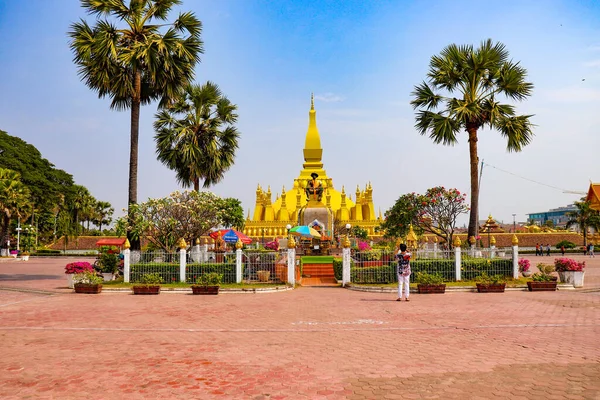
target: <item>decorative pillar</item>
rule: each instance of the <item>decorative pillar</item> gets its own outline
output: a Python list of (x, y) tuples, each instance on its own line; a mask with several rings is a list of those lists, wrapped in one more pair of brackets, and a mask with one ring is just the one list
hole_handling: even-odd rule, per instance
[(468, 239), (469, 245), (470, 243), (471, 257), (475, 257), (475, 251), (476, 239), (474, 236), (470, 236)]
[(180, 248), (179, 254), (180, 252), (180, 282), (185, 282), (186, 280), (186, 250), (187, 244), (183, 238), (181, 238), (178, 243), (178, 247)]
[(293, 237), (290, 235), (288, 236), (287, 253), (287, 284), (294, 286), (295, 284), (295, 256), (296, 252), (295, 247), (296, 247), (296, 243)]
[(208, 242), (205, 238), (203, 241), (204, 242), (202, 246), (201, 247), (201, 262), (207, 262), (209, 257), (208, 256), (208, 249), (209, 247)]
[(460, 281), (461, 279), (461, 246), (462, 242), (458, 236), (455, 236), (453, 243), (453, 244), (455, 251), (455, 275), (456, 281)]
[(198, 237), (195, 242), (195, 246), (191, 249), (191, 257), (192, 261), (196, 263), (201, 262), (201, 255), (200, 244), (200, 240)]
[(130, 282), (130, 246), (131, 248), (130, 243), (127, 238), (123, 246), (124, 248), (123, 254), (124, 256), (124, 282), (126, 283)]
[(242, 268), (243, 250), (242, 252), (243, 245), (242, 241), (238, 238), (238, 240), (235, 245), (236, 249), (236, 283), (239, 283), (238, 284), (242, 282)]
[(519, 274), (518, 257), (518, 239), (515, 234), (514, 234), (512, 238), (512, 242), (513, 254), (512, 253), (513, 261), (513, 277), (514, 279), (518, 279)]
[(350, 242), (347, 234), (343, 242), (343, 248), (342, 252), (343, 256), (342, 284), (343, 288), (344, 287), (351, 282), (351, 273), (350, 250)]
[(438, 240), (436, 236), (434, 236), (433, 243), (434, 258), (438, 258)]

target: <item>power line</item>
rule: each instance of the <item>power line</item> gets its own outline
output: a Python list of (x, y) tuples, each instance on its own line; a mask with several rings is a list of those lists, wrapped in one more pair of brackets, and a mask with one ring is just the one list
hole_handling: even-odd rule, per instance
[(522, 176), (500, 168), (494, 166), (488, 163), (485, 163), (486, 166), (491, 167), (500, 171), (514, 176), (534, 183), (554, 189), (561, 191), (564, 193), (581, 194), (585, 194), (587, 193), (569, 190), (568, 190), (555, 186), (544, 183), (531, 179)]

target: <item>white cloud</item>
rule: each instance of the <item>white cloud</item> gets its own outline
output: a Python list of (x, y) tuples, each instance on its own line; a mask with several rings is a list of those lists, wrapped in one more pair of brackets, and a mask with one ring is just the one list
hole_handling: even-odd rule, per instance
[(585, 62), (582, 64), (586, 67), (600, 67), (600, 60), (592, 60), (594, 61)]
[(337, 102), (341, 102), (345, 100), (345, 98), (339, 95), (329, 92), (320, 95), (316, 95), (314, 99), (325, 102), (333, 102), (333, 103)]

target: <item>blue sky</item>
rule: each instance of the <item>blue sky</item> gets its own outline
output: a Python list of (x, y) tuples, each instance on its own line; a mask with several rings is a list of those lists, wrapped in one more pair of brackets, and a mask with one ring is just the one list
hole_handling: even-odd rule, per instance
[[(455, 147), (437, 146), (414, 130), (414, 113), (409, 105), (411, 89), (425, 78), (430, 58), (451, 43), (476, 45), (487, 38), (505, 43), (513, 59), (522, 62), (536, 88), (532, 97), (517, 108), (520, 113), (535, 114), (535, 139), (522, 153), (506, 153), (506, 144), (497, 132), (480, 131), (479, 155), (486, 163), (524, 177), (561, 188), (586, 192), (590, 180), (599, 181), (600, 121), (600, 2), (590, 1), (507, 1), (490, 6), (478, 1), (341, 1), (337, 2), (265, 1), (184, 1), (180, 9), (193, 11), (202, 21), (205, 52), (196, 70), (196, 82), (215, 81), (239, 108), (239, 130), (243, 133), (235, 164), (223, 182), (210, 189), (221, 196), (241, 198), (245, 209), (254, 207), (256, 184), (270, 185), (274, 193), (290, 187), (302, 165), (302, 149), (307, 126), (311, 92), (315, 93), (318, 125), (321, 135), (325, 168), (337, 189), (344, 185), (349, 193), (371, 181), (375, 205), (385, 212), (400, 195), (441, 185), (469, 192), (468, 149), (464, 134)], [(110, 111), (107, 100), (100, 99), (79, 80), (68, 45), (68, 26), (82, 17), (90, 21), (78, 1), (0, 0), (0, 128), (36, 146), (49, 161), (70, 173), (98, 199), (110, 201), (117, 210), (126, 207), (129, 151), (129, 112)], [(490, 214), (510, 223), (514, 212), (520, 222), (530, 213), (568, 204), (581, 197), (536, 184), (487, 166), (483, 173), (480, 198), (480, 218)], [(178, 188), (173, 173), (156, 161), (152, 125), (156, 104), (141, 108), (138, 200), (165, 196)]]

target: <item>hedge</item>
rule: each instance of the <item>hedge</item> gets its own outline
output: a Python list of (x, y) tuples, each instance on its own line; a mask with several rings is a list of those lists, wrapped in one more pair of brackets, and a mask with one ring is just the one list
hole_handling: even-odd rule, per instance
[[(186, 265), (186, 282), (195, 283), (197, 277), (207, 273), (215, 272), (223, 275), (223, 283), (236, 283), (236, 263), (223, 263), (219, 264), (211, 263), (191, 263)], [(159, 263), (155, 264), (132, 264), (130, 272), (130, 282), (139, 282), (143, 274), (152, 273), (158, 273), (162, 278), (165, 283), (179, 281), (179, 264), (171, 263)]]

